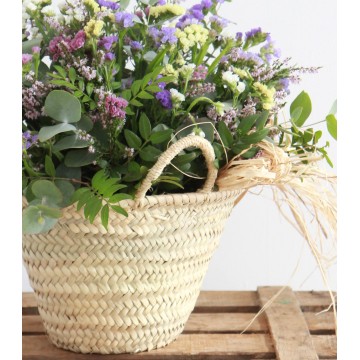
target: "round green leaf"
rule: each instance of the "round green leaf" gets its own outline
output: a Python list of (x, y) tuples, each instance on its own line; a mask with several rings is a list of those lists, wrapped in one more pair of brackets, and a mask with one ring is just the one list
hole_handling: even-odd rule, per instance
[(48, 140), (58, 134), (61, 133), (69, 131), (75, 131), (76, 129), (73, 125), (65, 123), (61, 123), (53, 126), (50, 126), (42, 127), (39, 132), (39, 139), (42, 143)]
[(81, 139), (79, 139), (77, 135), (71, 135), (63, 138), (56, 143), (53, 148), (56, 151), (60, 151), (65, 149), (76, 148), (84, 148), (89, 146), (90, 145), (89, 141)]
[(77, 124), (77, 126), (78, 128), (87, 132), (91, 131), (94, 125), (93, 121), (88, 116), (83, 114), (81, 117), (80, 121)]
[(35, 206), (28, 206), (23, 212), (22, 223), (22, 227), (23, 233), (30, 234), (35, 234), (48, 231), (57, 223), (57, 219), (44, 216), (43, 212)]
[(72, 185), (70, 181), (64, 180), (57, 180), (56, 179), (55, 184), (60, 191), (61, 191), (63, 197), (63, 201), (58, 205), (62, 208), (67, 206), (71, 204), (71, 199), (75, 191), (75, 187)]
[(76, 97), (65, 91), (61, 90), (54, 90), (50, 92), (45, 101), (45, 113), (52, 118), (60, 122), (67, 123), (74, 123), (79, 121), (81, 117), (81, 106), (80, 102)]
[(50, 181), (46, 180), (38, 180), (33, 183), (32, 189), (31, 189), (36, 198), (41, 199), (43, 204), (49, 205), (53, 205), (61, 203), (63, 201), (63, 197), (61, 192), (55, 185), (55, 184)]
[(90, 153), (87, 149), (84, 149), (80, 150), (72, 150), (70, 151), (66, 154), (64, 162), (67, 167), (79, 167), (91, 164), (92, 163), (96, 160), (96, 154), (94, 153)]

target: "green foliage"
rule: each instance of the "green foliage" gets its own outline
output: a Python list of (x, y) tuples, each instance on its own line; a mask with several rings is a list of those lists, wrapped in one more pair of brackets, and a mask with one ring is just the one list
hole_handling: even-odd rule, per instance
[(115, 178), (109, 178), (106, 174), (106, 170), (99, 170), (93, 177), (91, 181), (91, 186), (87, 187), (83, 187), (75, 191), (72, 197), (72, 202), (77, 204), (77, 208), (78, 212), (83, 207), (85, 218), (89, 220), (91, 224), (100, 212), (101, 223), (107, 230), (109, 217), (109, 208), (120, 214), (127, 216), (126, 210), (121, 207), (119, 203), (123, 200), (132, 199), (131, 195), (124, 193), (117, 193), (119, 190), (124, 189), (126, 185), (119, 184), (119, 179)]
[[(119, 9), (102, 18), (103, 26), (96, 35), (88, 28), (83, 44), (79, 31), (84, 29), (84, 22), (76, 19), (54, 19), (60, 23), (61, 32), (50, 26), (51, 22), (41, 10), (45, 3), (37, 4), (35, 10), (27, 10), (32, 23), (42, 38), (27, 41), (28, 32), (23, 32), (23, 80), (23, 192), (29, 203), (29, 210), (24, 212), (24, 229), (30, 232), (47, 231), (55, 224), (61, 209), (76, 201), (78, 209), (83, 209), (85, 217), (92, 222), (98, 215), (106, 228), (113, 211), (126, 216), (126, 211), (119, 203), (134, 195), (149, 171), (171, 144), (190, 134), (201, 136), (212, 144), (216, 158), (214, 163), (220, 170), (233, 156), (241, 154), (241, 159), (250, 159), (258, 154), (260, 142), (265, 141), (299, 154), (318, 152), (331, 163), (326, 151), (329, 143), (322, 144), (322, 132), (307, 123), (312, 107), (309, 95), (302, 91), (290, 106), (290, 120), (279, 124), (279, 111), (287, 101), (281, 97), (287, 90), (287, 83), (307, 69), (290, 65), (284, 60), (269, 61), (274, 55), (273, 44), (267, 41), (267, 33), (255, 29), (241, 38), (221, 35), (222, 27), (208, 20), (214, 15), (219, 16), (216, 2), (204, 10), (205, 18), (197, 25), (196, 36), (178, 27), (180, 40), (172, 44), (161, 33), (172, 21), (183, 21), (170, 11), (154, 16), (149, 15), (147, 8), (157, 4), (157, 0), (137, 0), (136, 14), (132, 14), (133, 25), (125, 26), (113, 21), (114, 13), (128, 8), (130, 0), (118, 1)], [(149, 193), (157, 194), (195, 191), (203, 185), (207, 172), (204, 159), (199, 149), (192, 147), (182, 151), (153, 183)], [(336, 102), (324, 121), (331, 136), (337, 139)], [(85, 6), (85, 23), (96, 15), (91, 6)], [(117, 40), (113, 43), (103, 44), (104, 37), (116, 34)], [(159, 30), (158, 39), (154, 39), (149, 28)], [(251, 56), (237, 56), (235, 48)], [(64, 42), (54, 46), (59, 37), (65, 35)], [(104, 58), (105, 53), (113, 53), (114, 59)], [(47, 54), (51, 60), (48, 67), (45, 63)], [(264, 61), (259, 67), (257, 55)], [(40, 46), (40, 53), (32, 48)]]
[(330, 135), (336, 140), (337, 140), (337, 121), (336, 117), (332, 114), (328, 114), (326, 118), (327, 128), (329, 132)]
[(303, 126), (306, 121), (310, 115), (312, 110), (312, 107), (311, 100), (308, 94), (304, 91), (302, 91), (291, 104), (290, 109), (291, 118), (292, 118), (296, 126), (300, 127)]
[(55, 120), (64, 123), (74, 123), (79, 121), (81, 117), (81, 105), (78, 99), (69, 93), (65, 91), (59, 90), (54, 90), (50, 92), (45, 101), (45, 107), (44, 109), (46, 114)]

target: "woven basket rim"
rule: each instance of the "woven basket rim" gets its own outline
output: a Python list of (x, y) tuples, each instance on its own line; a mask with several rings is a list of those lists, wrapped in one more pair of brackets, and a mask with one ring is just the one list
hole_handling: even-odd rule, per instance
[[(217, 200), (239, 196), (244, 190), (240, 189), (232, 190), (217, 191), (207, 192), (209, 193), (201, 192), (178, 193), (172, 194), (148, 195), (143, 198), (138, 200), (126, 199), (119, 202), (124, 209), (140, 209), (147, 208), (155, 206), (159, 206), (163, 205), (170, 206), (173, 204), (179, 205), (182, 204), (184, 205), (192, 203), (197, 202), (201, 203), (207, 200), (210, 202), (213, 200)], [(76, 205), (76, 203), (62, 209), (64, 211), (74, 208)]]

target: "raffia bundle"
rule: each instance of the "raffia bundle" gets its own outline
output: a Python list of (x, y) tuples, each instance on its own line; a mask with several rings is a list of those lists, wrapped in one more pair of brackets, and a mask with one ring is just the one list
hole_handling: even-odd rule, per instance
[[(274, 201), (283, 215), (297, 230), (307, 242), (317, 262), (325, 284), (329, 290), (334, 308), (334, 314), (336, 319), (335, 300), (328, 283), (327, 268), (334, 263), (336, 256), (336, 237), (337, 213), (336, 198), (334, 189), (336, 185), (336, 176), (329, 174), (318, 166), (318, 161), (322, 159), (312, 154), (297, 155), (289, 149), (283, 149), (266, 141), (259, 143), (260, 151), (260, 156), (252, 159), (242, 159), (242, 153), (230, 160), (228, 164), (220, 170), (216, 183), (220, 191), (224, 191), (240, 189), (249, 190), (258, 186), (270, 186), (273, 192)], [(245, 192), (237, 199), (237, 203), (244, 196)], [(290, 210), (292, 217), (288, 215)], [(283, 205), (288, 208), (287, 212)]]

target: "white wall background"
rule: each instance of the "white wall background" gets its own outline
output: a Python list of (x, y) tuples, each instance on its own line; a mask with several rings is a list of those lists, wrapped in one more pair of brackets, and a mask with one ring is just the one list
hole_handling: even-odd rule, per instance
[[(214, 290), (250, 290), (263, 285), (290, 285), (295, 289), (310, 290), (308, 289), (324, 290), (325, 288), (315, 262), (304, 241), (291, 226), (281, 216), (273, 202), (269, 191), (265, 191), (259, 196), (248, 194), (234, 210), (225, 228), (220, 245), (212, 260), (202, 288)], [(261, 0), (243, 1), (233, 0), (233, 3), (223, 3), (221, 14), (239, 26), (232, 25), (231, 30), (244, 32), (260, 25), (264, 31), (270, 32), (278, 47), (282, 48), (282, 57), (291, 56), (296, 64), (304, 66), (323, 66), (317, 75), (305, 75), (300, 85), (293, 86), (289, 102), (303, 89), (309, 93), (313, 102), (312, 122), (323, 120), (337, 96), (336, 91), (336, 0), (304, 0), (297, 2), (286, 0)], [(336, 264), (330, 270), (330, 286), (336, 291)], [(26, 272), (23, 266), (23, 291), (31, 291)], [(336, 166), (336, 145), (333, 140), (329, 152)], [(185, 5), (193, 4), (197, 1), (186, 0)], [(296, 267), (295, 275), (292, 275)]]

